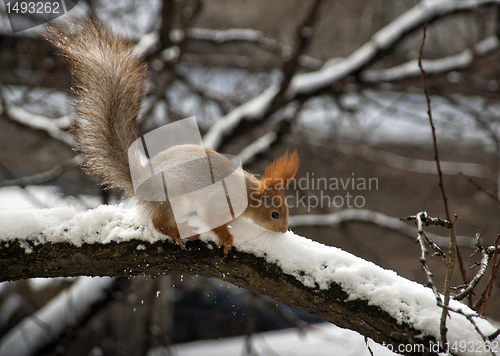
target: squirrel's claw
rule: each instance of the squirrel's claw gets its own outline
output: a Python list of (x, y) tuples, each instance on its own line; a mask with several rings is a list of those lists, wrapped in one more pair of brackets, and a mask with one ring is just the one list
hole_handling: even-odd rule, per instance
[(230, 234), (228, 230), (227, 223), (223, 225), (218, 227), (212, 230), (217, 234), (217, 235), (219, 239), (219, 244), (218, 242), (219, 249), (223, 245), (225, 245), (224, 252), (226, 256), (230, 250), (231, 250), (233, 242), (233, 238), (231, 234)]

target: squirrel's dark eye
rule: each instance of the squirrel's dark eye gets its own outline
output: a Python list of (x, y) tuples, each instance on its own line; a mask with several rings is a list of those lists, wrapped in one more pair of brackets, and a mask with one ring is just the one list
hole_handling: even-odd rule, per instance
[(273, 219), (278, 219), (279, 217), (279, 213), (275, 212), (272, 212), (271, 215)]

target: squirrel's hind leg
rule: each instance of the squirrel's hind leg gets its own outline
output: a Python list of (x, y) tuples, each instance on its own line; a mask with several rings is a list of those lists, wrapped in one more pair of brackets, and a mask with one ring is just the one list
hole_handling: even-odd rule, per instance
[(225, 224), (213, 229), (212, 231), (217, 234), (217, 235), (219, 239), (219, 249), (223, 244), (225, 245), (224, 252), (225, 256), (231, 250), (233, 242), (233, 238), (228, 229), (228, 225), (227, 223)]
[(164, 219), (163, 216), (159, 215), (153, 215), (152, 222), (156, 229), (162, 233), (171, 237), (179, 244), (182, 249), (186, 248), (185, 247), (184, 243), (181, 239), (179, 231), (176, 225), (171, 225), (168, 220)]
[[(158, 218), (153, 217), (152, 222), (156, 229), (162, 233), (171, 237), (179, 244), (181, 248), (185, 249), (185, 245), (181, 238), (179, 230), (177, 224), (171, 225), (168, 220), (163, 218), (165, 217), (161, 216)], [(199, 236), (196, 232), (199, 228), (194, 228), (190, 226), (185, 222), (180, 224), (186, 224), (183, 229), (184, 232), (188, 231), (193, 234), (186, 239), (190, 240), (195, 240), (199, 238)]]

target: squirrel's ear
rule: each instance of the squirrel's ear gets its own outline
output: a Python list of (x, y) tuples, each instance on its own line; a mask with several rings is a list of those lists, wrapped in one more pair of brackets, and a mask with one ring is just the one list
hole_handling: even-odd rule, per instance
[(271, 198), (277, 195), (282, 189), (281, 190), (276, 188), (275, 186), (267, 186), (262, 192), (262, 197), (265, 198)]
[(274, 195), (282, 191), (286, 188), (297, 172), (299, 164), (299, 159), (298, 154), (295, 150), (291, 155), (287, 150), (283, 156), (276, 160), (266, 168), (264, 175), (260, 180), (259, 193), (264, 193), (264, 189), (271, 187), (275, 191)]

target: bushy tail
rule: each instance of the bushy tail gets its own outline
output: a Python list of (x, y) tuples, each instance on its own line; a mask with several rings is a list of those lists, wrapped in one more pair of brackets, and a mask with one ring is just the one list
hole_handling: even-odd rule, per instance
[(140, 107), (145, 98), (146, 67), (137, 54), (133, 54), (133, 47), (130, 42), (106, 30), (96, 20), (89, 20), (78, 24), (55, 24), (48, 27), (46, 38), (57, 47), (57, 51), (69, 60), (69, 66), (75, 81), (73, 88), (76, 98), (75, 109), (77, 117), (72, 126), (70, 131), (77, 142), (78, 149), (86, 158), (85, 166), (89, 173), (99, 176), (103, 184), (109, 188), (120, 188), (128, 195), (134, 194), (128, 159), (128, 148), (139, 136), (136, 121)]

